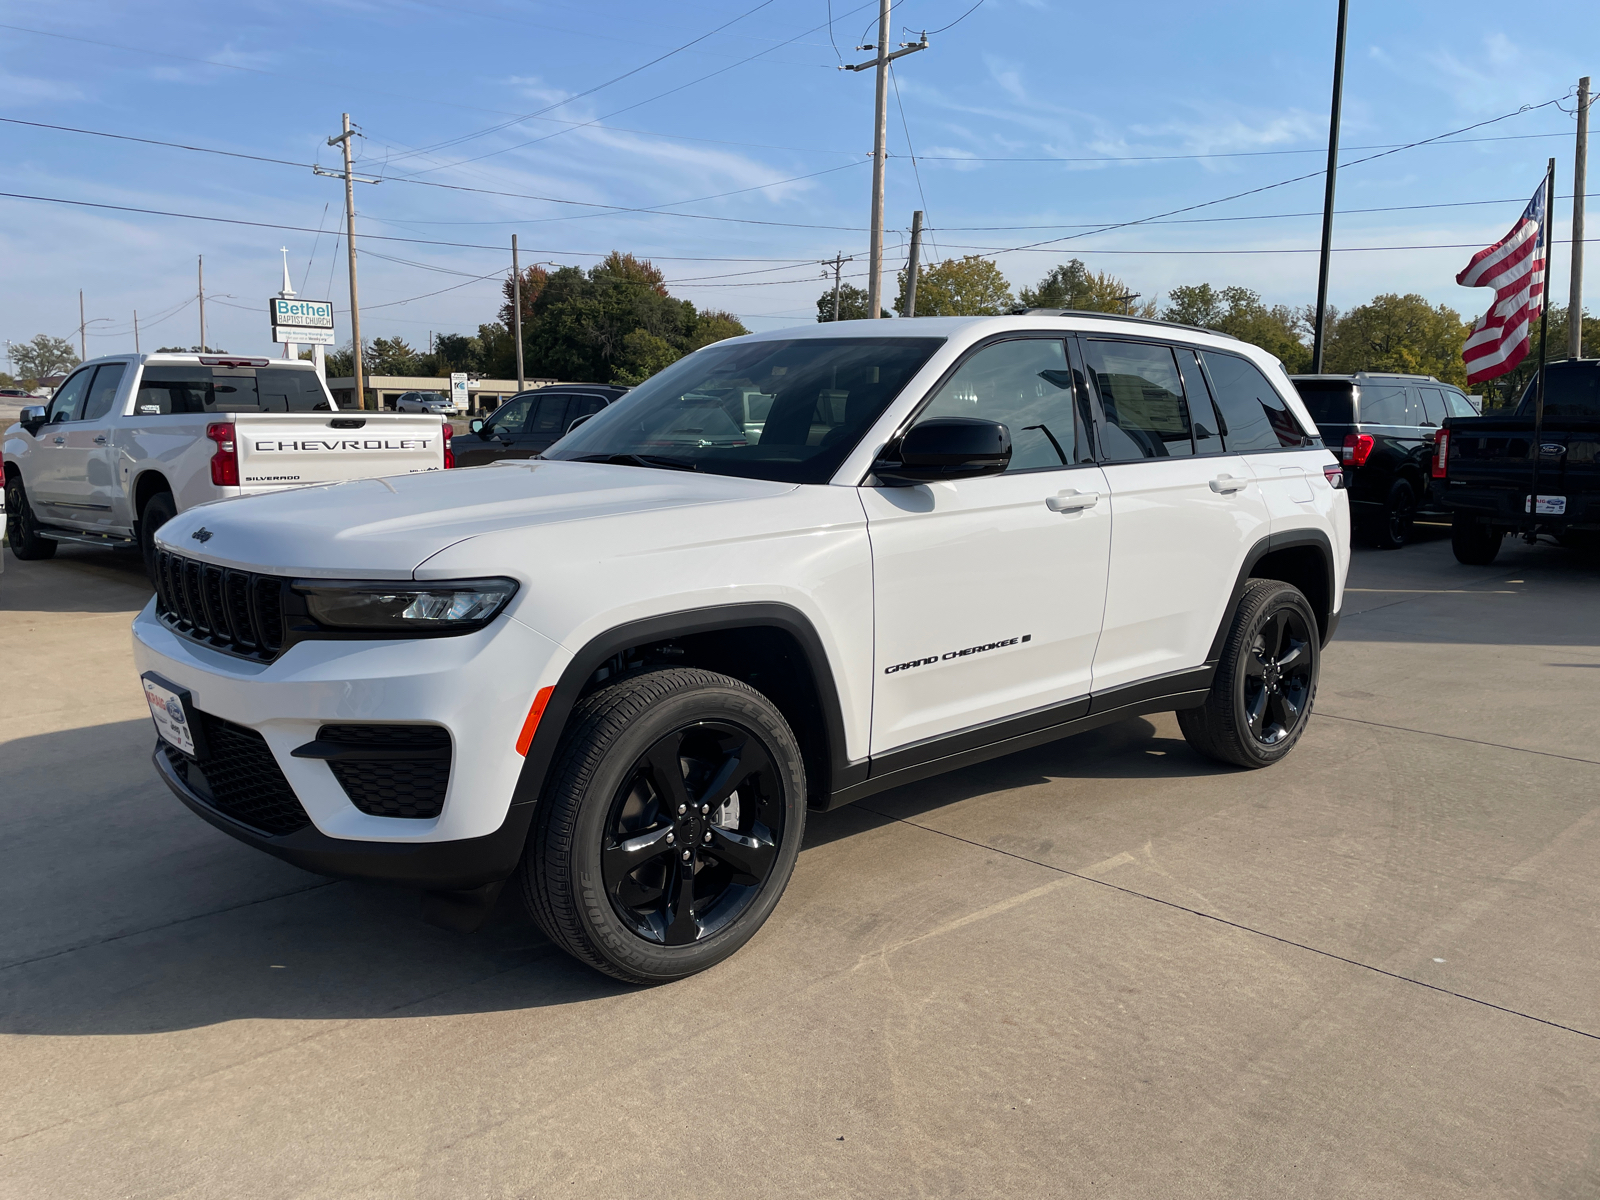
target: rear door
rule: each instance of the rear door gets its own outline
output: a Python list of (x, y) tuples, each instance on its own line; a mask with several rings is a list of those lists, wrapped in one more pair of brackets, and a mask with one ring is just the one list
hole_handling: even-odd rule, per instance
[(1247, 549), (1268, 533), (1268, 517), (1261, 489), (1243, 458), (1228, 448), (1192, 348), (1155, 341), (1084, 337), (1081, 344), (1099, 397), (1100, 455), (1110, 490), (1113, 536), (1104, 627), (1093, 665), (1096, 693), (1202, 666), (1221, 619)]

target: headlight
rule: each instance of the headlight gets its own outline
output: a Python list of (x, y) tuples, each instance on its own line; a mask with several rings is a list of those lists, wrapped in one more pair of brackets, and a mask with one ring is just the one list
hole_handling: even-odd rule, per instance
[(333, 629), (370, 631), (461, 632), (483, 627), (503, 609), (518, 588), (514, 580), (493, 578), (422, 583), (294, 581), (293, 590), (304, 598), (309, 614), (320, 626)]

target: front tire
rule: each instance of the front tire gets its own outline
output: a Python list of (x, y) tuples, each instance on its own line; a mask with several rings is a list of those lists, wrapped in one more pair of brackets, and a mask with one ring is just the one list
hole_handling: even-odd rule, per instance
[(1458, 511), (1452, 519), (1452, 549), (1457, 560), (1465, 565), (1482, 566), (1491, 564), (1499, 553), (1505, 532)]
[(1197, 751), (1219, 761), (1249, 768), (1267, 767), (1289, 755), (1308, 723), (1320, 669), (1319, 626), (1310, 604), (1297, 588), (1277, 580), (1253, 579), (1246, 586), (1227, 637), (1210, 692), (1202, 707), (1178, 711), (1178, 722), (1186, 740)]
[(697, 669), (665, 669), (632, 676), (584, 697), (574, 709), (553, 765), (518, 878), (534, 920), (552, 940), (581, 961), (626, 982), (655, 985), (705, 970), (731, 955), (753, 936), (774, 909), (792, 873), (804, 831), (806, 786), (802, 755), (786, 720), (766, 696), (732, 678)]
[(31, 509), (20, 474), (14, 474), (5, 481), (6, 506), (9, 516), (8, 539), (13, 556), (22, 561), (35, 561), (53, 558), (59, 543), (39, 534), (37, 520)]

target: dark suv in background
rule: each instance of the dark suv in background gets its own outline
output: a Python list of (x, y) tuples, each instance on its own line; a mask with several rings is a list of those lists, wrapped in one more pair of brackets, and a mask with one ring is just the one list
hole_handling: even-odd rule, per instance
[(1381, 548), (1399, 548), (1410, 539), (1415, 518), (1451, 519), (1431, 476), (1435, 437), (1447, 417), (1470, 417), (1478, 414), (1461, 391), (1430, 376), (1362, 372), (1352, 375), (1304, 375), (1291, 377), (1318, 426), (1326, 445), (1340, 454), (1351, 508), (1353, 529)]
[(469, 433), (453, 439), (454, 459), (458, 467), (478, 466), (504, 459), (527, 459), (541, 453), (571, 429), (574, 423), (599, 412), (630, 390), (616, 385), (554, 385), (514, 395), (485, 420), (472, 420)]

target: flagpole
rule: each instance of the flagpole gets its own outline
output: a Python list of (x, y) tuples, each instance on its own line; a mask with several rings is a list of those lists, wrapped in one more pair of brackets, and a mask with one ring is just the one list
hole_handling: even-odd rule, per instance
[(1543, 229), (1544, 242), (1543, 289), (1541, 299), (1540, 333), (1539, 346), (1540, 351), (1535, 398), (1534, 430), (1530, 446), (1532, 458), (1531, 487), (1529, 502), (1529, 523), (1524, 538), (1528, 544), (1536, 543), (1539, 472), (1546, 385), (1546, 365), (1549, 357), (1546, 342), (1551, 272), (1553, 257), (1553, 208), (1556, 160), (1552, 157), (1548, 161)]

